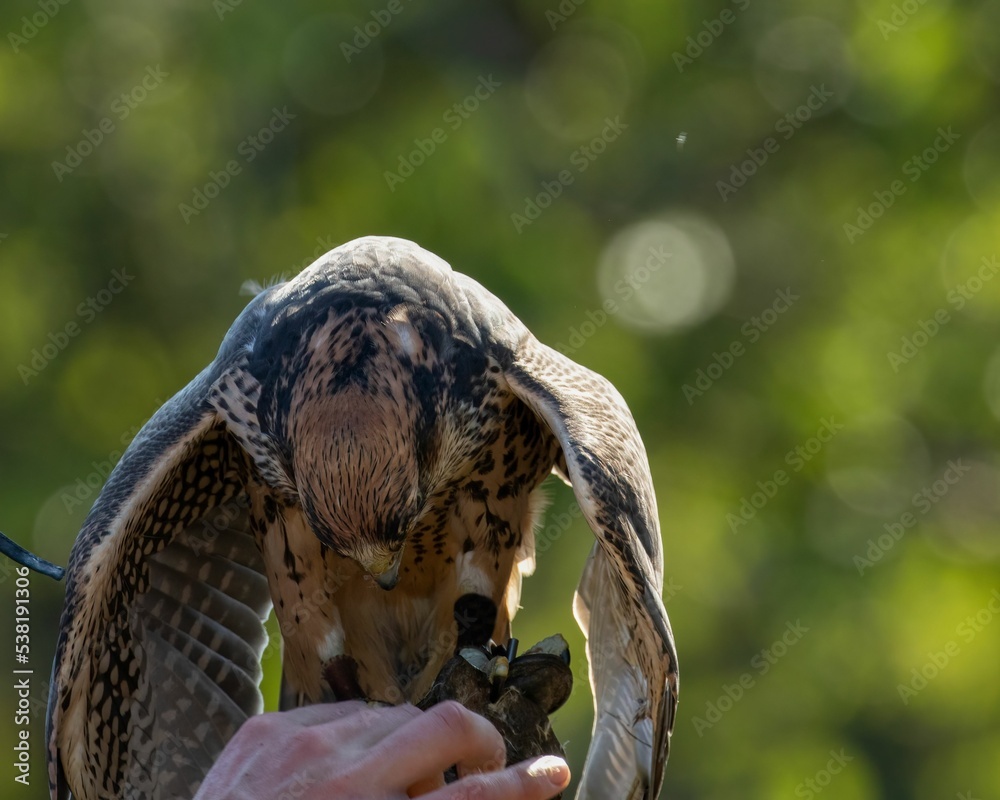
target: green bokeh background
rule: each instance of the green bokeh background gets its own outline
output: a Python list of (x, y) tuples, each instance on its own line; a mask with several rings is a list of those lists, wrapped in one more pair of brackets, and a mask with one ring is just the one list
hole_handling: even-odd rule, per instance
[[(1000, 252), (1000, 2), (716, 3), (589, 0), (583, 3), (257, 2), (170, 0), (5, 3), (0, 15), (0, 355), (0, 527), (45, 557), (62, 564), (103, 475), (144, 420), (207, 363), (242, 305), (241, 282), (292, 274), (334, 245), (372, 232), (412, 238), (493, 290), (536, 334), (612, 380), (630, 403), (647, 446), (660, 501), (670, 613), (681, 659), (681, 699), (663, 796), (679, 798), (890, 798), (1000, 797), (1000, 539), (996, 433), (1000, 414), (1000, 281), (982, 280)], [(575, 514), (568, 530), (550, 521), (536, 578), (527, 583), (516, 632), (524, 642), (561, 630), (571, 641), (578, 687), (555, 723), (579, 772), (592, 722), (582, 650), (569, 602), (592, 536)], [(0, 776), (5, 797), (44, 798), (43, 706), (62, 588), (37, 575), (32, 579), (33, 767), (31, 788), (12, 783), (13, 676), (0, 678)], [(13, 576), (5, 562), (0, 584), (0, 664), (13, 666)], [(657, 244), (671, 254), (630, 299), (614, 286)], [(198, 214), (183, 211), (206, 186), (233, 159), (239, 170)], [(262, 150), (248, 143), (278, 110), (292, 117)], [(570, 490), (553, 484), (550, 520), (573, 510)], [(384, 173), (402, 174), (422, 139), (435, 146), (401, 183)], [(278, 659), (270, 649), (264, 690), (274, 707)], [(79, 326), (58, 351), (31, 363), (71, 322)], [(116, 269), (129, 278), (122, 293), (102, 296)], [(935, 676), (904, 698), (915, 668)], [(894, 540), (886, 532), (908, 512), (914, 524)], [(779, 314), (772, 306), (780, 290), (799, 298)], [(833, 751), (850, 758), (837, 774), (826, 771)], [(938, 482), (956, 460), (964, 470), (954, 483)], [(789, 625), (809, 630), (772, 649)], [(523, 224), (529, 197), (547, 208)], [(365, 24), (375, 37), (345, 51)]]

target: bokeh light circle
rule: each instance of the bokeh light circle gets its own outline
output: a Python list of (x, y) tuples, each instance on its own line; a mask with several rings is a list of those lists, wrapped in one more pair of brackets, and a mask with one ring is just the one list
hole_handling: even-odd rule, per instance
[(995, 119), (978, 130), (971, 138), (965, 150), (963, 164), (963, 175), (967, 190), (975, 202), (983, 209), (1000, 207), (1000, 119)]
[(667, 331), (693, 325), (709, 317), (728, 299), (734, 279), (734, 260), (727, 238), (719, 227), (703, 217), (692, 214), (671, 214), (661, 218), (644, 220), (624, 229), (612, 239), (602, 253), (598, 269), (599, 290), (607, 308), (613, 307), (622, 323), (643, 330)]
[[(929, 495), (928, 503), (933, 503), (933, 525), (927, 525), (928, 539), (941, 555), (960, 562), (992, 561), (1000, 558), (1000, 532), (995, 522), (1000, 516), (1000, 471), (995, 464), (976, 457), (963, 456), (950, 463), (962, 466), (963, 473), (953, 472), (950, 476), (954, 482), (936, 483)], [(934, 477), (938, 479), (948, 466), (943, 465)]]
[(826, 481), (839, 499), (853, 509), (866, 514), (889, 517), (907, 508), (914, 492), (918, 491), (928, 476), (930, 457), (924, 437), (911, 423), (900, 417), (886, 414), (851, 419), (828, 445), (826, 455)]
[(998, 348), (988, 362), (985, 371), (983, 385), (983, 389), (985, 400), (993, 415), (1000, 421), (1000, 348)]
[(939, 268), (945, 293), (943, 298), (949, 311), (979, 319), (993, 321), (1000, 310), (1000, 250), (997, 243), (997, 232), (1000, 228), (1000, 207), (996, 207), (987, 212), (972, 215), (955, 227), (942, 250)]
[(761, 93), (775, 110), (786, 112), (805, 102), (811, 93), (821, 90), (834, 93), (819, 108), (812, 110), (815, 116), (825, 116), (841, 105), (849, 94), (854, 81), (853, 67), (848, 47), (841, 29), (830, 21), (810, 16), (804, 16), (786, 20), (778, 24), (760, 38), (756, 49), (755, 68), (755, 79)]
[(989, 0), (980, 5), (970, 26), (969, 31), (972, 42), (972, 52), (982, 71), (994, 81), (1000, 84), (1000, 38), (996, 35), (1000, 27), (1000, 0)]
[(374, 23), (349, 16), (332, 14), (313, 17), (296, 29), (288, 38), (283, 55), (283, 71), (286, 82), (297, 100), (316, 112), (329, 115), (341, 115), (357, 110), (369, 101), (380, 85), (384, 68), (384, 56), (378, 37), (387, 33), (383, 30), (370, 37), (365, 26)]
[[(156, 67), (164, 60), (165, 48), (160, 36), (148, 27), (130, 17), (105, 14), (88, 26), (81, 26), (70, 41), (64, 56), (66, 71), (65, 84), (74, 99), (102, 115), (110, 113), (110, 103), (122, 92), (127, 91), (142, 80), (148, 67)], [(162, 67), (169, 73), (171, 69), (165, 62)]]
[(527, 106), (542, 127), (551, 134), (567, 141), (577, 141), (601, 131), (607, 118), (621, 114), (627, 106), (632, 87), (626, 56), (611, 38), (589, 34), (564, 34), (544, 48), (531, 65), (525, 80), (524, 93)]

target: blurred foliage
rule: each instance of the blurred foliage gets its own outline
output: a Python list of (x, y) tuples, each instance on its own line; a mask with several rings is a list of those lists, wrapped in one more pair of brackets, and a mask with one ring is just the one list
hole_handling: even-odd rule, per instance
[[(412, 238), (489, 287), (540, 336), (611, 379), (629, 401), (647, 444), (660, 499), (670, 611), (681, 657), (682, 693), (664, 796), (914, 798), (1000, 796), (998, 485), (1000, 280), (994, 281), (1000, 225), (999, 2), (666, 2), (438, 3), (201, 0), (50, 0), (8, 3), (0, 11), (0, 285), (1, 523), (5, 532), (61, 564), (106, 472), (145, 419), (207, 363), (242, 305), (241, 282), (292, 274), (337, 243), (374, 232)], [(528, 582), (515, 632), (527, 643), (557, 630), (571, 635), (578, 689), (555, 723), (579, 772), (591, 718), (582, 644), (568, 609), (591, 536), (576, 515), (568, 529), (550, 521), (573, 507), (571, 492), (555, 485), (537, 577)], [(33, 699), (40, 710), (58, 619), (62, 588), (36, 575), (31, 583)], [(32, 799), (45, 796), (41, 712), (33, 720)], [(0, 751), (11, 754), (15, 694), (0, 693)], [(270, 649), (265, 691), (274, 706), (278, 660)], [(4, 602), (0, 642), (13, 642), (11, 603)], [(11, 572), (1, 572), (3, 598), (13, 598)], [(639, 271), (656, 247), (667, 256)]]

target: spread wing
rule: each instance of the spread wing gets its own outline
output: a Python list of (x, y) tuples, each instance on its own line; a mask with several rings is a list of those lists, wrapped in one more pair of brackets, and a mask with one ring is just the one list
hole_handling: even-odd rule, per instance
[(577, 798), (656, 798), (659, 792), (673, 724), (678, 685), (677, 661), (671, 628), (660, 596), (662, 591), (662, 554), (656, 504), (645, 450), (625, 401), (608, 381), (527, 335), (514, 353), (513, 362), (504, 372), (512, 391), (546, 423), (562, 447), (568, 477), (584, 515), (597, 538), (574, 601), (576, 617), (588, 639), (587, 648), (596, 713), (593, 737)]
[(47, 726), (50, 786), (53, 798), (190, 798), (226, 743), (248, 716), (262, 711), (260, 657), (268, 639), (262, 624), (271, 606), (262, 560), (249, 527), (245, 487), (246, 456), (211, 403), (210, 393), (222, 366), (210, 367), (158, 411), (129, 447), (101, 493), (74, 545), (67, 574), (67, 591), (53, 671)]

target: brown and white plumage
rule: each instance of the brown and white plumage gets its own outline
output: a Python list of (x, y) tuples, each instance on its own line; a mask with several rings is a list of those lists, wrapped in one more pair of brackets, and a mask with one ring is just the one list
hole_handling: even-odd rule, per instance
[[(579, 797), (654, 798), (659, 792), (677, 695), (676, 655), (663, 603), (659, 523), (646, 455), (625, 402), (607, 381), (537, 341), (500, 301), (435, 256), (404, 240), (369, 236), (336, 248), (289, 282), (262, 291), (233, 324), (214, 362), (157, 413), (122, 458), (86, 521), (72, 553), (49, 707), (49, 762), (53, 798), (190, 797), (238, 725), (261, 709), (259, 660), (267, 640), (261, 623), (273, 603), (283, 639), (283, 707), (332, 698), (324, 667), (346, 654), (358, 662), (360, 686), (374, 700), (419, 701), (461, 638), (488, 619), (486, 635), (506, 639), (522, 576), (533, 560), (532, 530), (542, 507), (537, 487), (553, 469), (568, 478), (597, 540), (576, 596), (575, 613), (587, 636), (597, 720)], [(456, 624), (456, 601), (473, 595), (489, 598), (497, 614)]]

